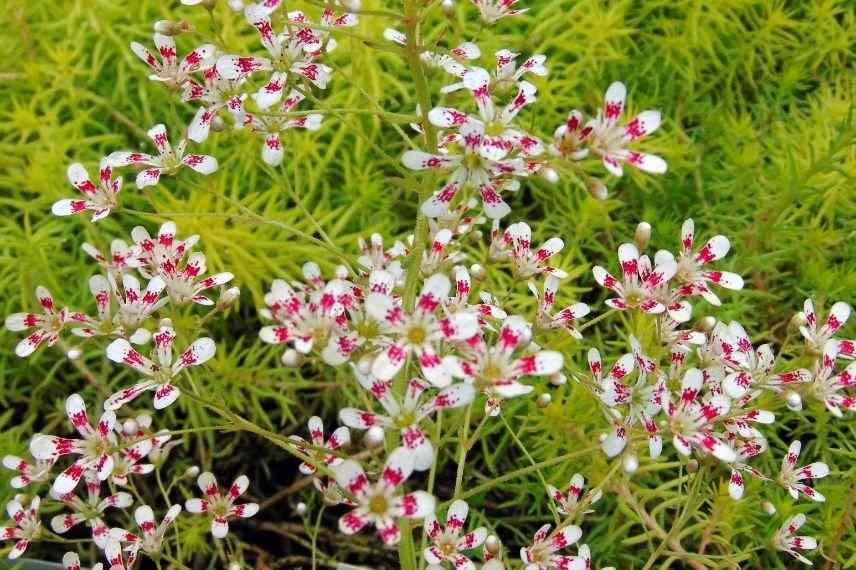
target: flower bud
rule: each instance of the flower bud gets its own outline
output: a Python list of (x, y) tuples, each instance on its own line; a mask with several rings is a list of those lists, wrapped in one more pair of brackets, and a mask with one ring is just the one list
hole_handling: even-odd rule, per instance
[(561, 386), (567, 383), (567, 376), (561, 372), (557, 372), (549, 377), (550, 383), (555, 386)]
[(220, 115), (216, 115), (212, 118), (210, 127), (211, 131), (216, 132), (221, 132), (225, 130), (226, 126), (224, 121)]
[(241, 570), (241, 564), (237, 562), (231, 562), (228, 567), (228, 570)]
[(132, 418), (124, 420), (122, 427), (123, 433), (126, 435), (131, 435), (137, 433), (139, 429), (139, 424), (136, 419)]
[(715, 327), (718, 320), (714, 317), (709, 315), (704, 317), (703, 317), (696, 322), (695, 328), (701, 331), (710, 333)]
[(491, 534), (486, 539), (484, 543), (485, 550), (490, 553), (494, 555), (499, 554), (500, 550), (501, 544), (499, 540), (496, 536)]
[(554, 184), (559, 181), (559, 176), (555, 169), (548, 166), (541, 169), (540, 172), (541, 176), (549, 183)]
[(789, 391), (786, 395), (786, 404), (788, 408), (792, 411), (801, 411), (803, 408), (802, 398), (798, 393), (793, 391)]
[(340, 264), (334, 269), (334, 274), (337, 279), (345, 280), (348, 278), (349, 274), (348, 270), (346, 266)]
[(626, 473), (631, 475), (637, 471), (639, 464), (637, 457), (633, 453), (628, 453), (623, 456), (622, 463), (622, 467)]
[(484, 280), (486, 276), (486, 272), (484, 267), (480, 264), (472, 264), (469, 269), (469, 273), (475, 280), (480, 281)]
[(298, 502), (295, 507), (295, 512), (298, 516), (302, 516), (306, 514), (307, 508), (306, 504), (303, 502)]
[(551, 395), (548, 393), (543, 393), (538, 396), (537, 400), (537, 404), (540, 408), (544, 408), (548, 406), (551, 402)]
[(806, 321), (805, 313), (801, 311), (794, 314), (791, 319), (791, 324), (796, 327), (803, 326)]
[(168, 20), (160, 20), (155, 22), (153, 27), (155, 32), (168, 36), (176, 36), (185, 33), (191, 32), (195, 30), (192, 24), (184, 20), (176, 22)]
[(470, 241), (474, 243), (480, 243), (482, 240), (483, 236), (483, 232), (480, 230), (474, 230), (469, 233), (469, 235)]
[(70, 349), (67, 352), (67, 358), (71, 360), (75, 360), (81, 357), (83, 351), (79, 348), (75, 347)]
[(171, 319), (167, 318), (163, 318), (159, 320), (159, 326), (162, 327), (172, 327), (172, 323)]
[(443, 11), (446, 16), (450, 17), (454, 15), (454, 5), (453, 0), (442, 0), (441, 5)]
[(364, 441), (367, 448), (375, 448), (383, 445), (385, 437), (384, 429), (379, 426), (372, 426), (365, 432)]
[(240, 297), (240, 289), (237, 287), (231, 287), (227, 289), (221, 288), (220, 294), (217, 303), (217, 310), (222, 311), (226, 310), (229, 307)]
[(598, 442), (602, 444), (607, 438), (609, 436), (605, 433), (600, 433), (598, 436)]
[(346, 0), (342, 3), (346, 9), (351, 12), (359, 12), (361, 8), (361, 0)]
[(773, 516), (777, 511), (776, 507), (770, 502), (768, 501), (763, 501), (761, 505), (764, 512), (768, 514), (769, 516)]
[(369, 355), (365, 355), (358, 361), (357, 366), (359, 372), (364, 375), (368, 375), (371, 371), (372, 366), (374, 358)]
[(191, 480), (197, 478), (200, 472), (199, 466), (194, 465), (187, 468), (183, 474), (183, 478)]
[(296, 349), (288, 348), (283, 354), (281, 359), (283, 364), (287, 367), (298, 367), (301, 363), (302, 359), (302, 355), (295, 350)]
[(586, 181), (586, 188), (592, 197), (598, 200), (603, 200), (607, 198), (608, 194), (608, 190), (605, 184), (600, 180), (596, 178), (588, 178)]
[(636, 227), (634, 238), (635, 243), (639, 251), (643, 251), (647, 246), (650, 240), (651, 234), (651, 225), (643, 220)]
[(688, 473), (695, 473), (697, 472), (699, 468), (699, 464), (697, 460), (695, 459), (691, 459), (687, 464), (687, 469)]

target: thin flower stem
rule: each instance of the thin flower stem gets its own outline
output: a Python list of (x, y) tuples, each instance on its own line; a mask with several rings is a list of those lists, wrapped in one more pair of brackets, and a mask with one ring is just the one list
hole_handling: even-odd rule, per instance
[(311, 539), (312, 570), (317, 570), (317, 547), (316, 549), (317, 538), (326, 506), (322, 501), (321, 507), (317, 515)]
[[(504, 416), (500, 414), (500, 419), (517, 446), (520, 448), (524, 455), (533, 466), (537, 464), (517, 435), (508, 423)], [(559, 516), (552, 501), (548, 503), (556, 524), (561, 528), (559, 525), (560, 520)], [(536, 469), (536, 473), (544, 489), (547, 489), (547, 483), (541, 472), (540, 468)]]
[[(600, 445), (598, 444), (583, 449), (572, 452), (546, 460), (501, 475), (491, 480), (462, 492), (459, 496), (453, 497), (456, 499), (465, 499), (488, 491), (505, 482), (538, 470), (558, 464), (573, 458), (588, 454), (596, 451), (600, 449)], [(450, 504), (451, 500), (438, 505), (436, 510), (441, 510)]]
[(466, 458), (468, 451), (467, 443), (469, 435), (469, 426), (471, 418), (472, 408), (473, 404), (471, 402), (466, 409), (464, 420), (459, 438), (458, 458), (455, 483), (453, 496), (456, 497), (461, 493), (463, 480), (463, 473), (466, 462)]
[[(426, 145), (429, 152), (435, 152), (437, 148), (437, 135), (435, 127), (428, 121), (428, 114), (431, 108), (431, 100), (423, 63), (420, 57), (419, 38), (420, 17), (419, 12), (420, 4), (418, 0), (406, 0), (405, 5), (405, 16), (404, 20), (407, 43), (405, 53), (414, 81), (414, 86), (420, 110)], [(405, 308), (411, 310), (414, 304), (419, 273), (419, 268), (428, 237), (428, 228), (427, 219), (421, 210), (421, 204), (428, 198), (434, 183), (434, 177), (430, 174), (425, 174), (420, 192), (415, 232), (415, 242), (407, 268), (403, 299)]]
[(578, 330), (581, 332), (592, 326), (597, 323), (603, 320), (609, 316), (617, 312), (616, 309), (611, 309), (606, 312), (601, 314), (597, 317), (587, 322), (580, 326)]

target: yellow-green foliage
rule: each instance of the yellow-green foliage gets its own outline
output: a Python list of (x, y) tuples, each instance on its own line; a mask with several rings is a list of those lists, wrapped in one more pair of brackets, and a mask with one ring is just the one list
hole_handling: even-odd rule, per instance
[[(326, 234), (339, 251), (352, 256), (358, 236), (380, 231), (389, 240), (411, 233), (417, 209), (417, 177), (399, 164), (411, 132), (405, 119), (379, 116), (379, 111), (412, 116), (416, 104), (411, 77), (403, 59), (380, 37), (384, 28), (401, 23), (367, 15), (352, 32), (371, 42), (343, 34), (331, 59), (335, 73), (322, 99), (303, 106), (330, 109), (319, 131), (288, 133), (284, 166), (274, 170), (260, 162), (260, 140), (242, 129), (213, 134), (200, 150), (221, 160), (218, 173), (204, 178), (188, 172), (141, 192), (126, 178), (121, 210), (94, 226), (83, 216), (63, 220), (49, 215), (52, 202), (73, 193), (64, 171), (73, 160), (95, 169), (100, 157), (114, 150), (149, 148), (144, 131), (162, 121), (176, 140), (196, 110), (148, 79), (145, 67), (127, 48), (131, 40), (149, 45), (153, 20), (186, 18), (199, 32), (178, 38), (180, 53), (213, 37), (206, 10), (163, 0), (5, 0), (0, 15), (0, 209), (0, 305), (5, 315), (33, 305), (33, 286), (46, 285), (61, 304), (94, 312), (86, 282), (97, 269), (79, 248), (84, 240), (104, 249), (139, 223), (153, 231), (166, 218), (177, 222), (181, 236), (198, 233), (211, 271), (232, 271), (243, 295), (226, 319), (211, 318), (203, 326), (218, 343), (218, 355), (196, 380), (208, 394), (259, 424), (285, 434), (304, 433), (306, 418), (316, 412), (332, 424), (337, 409), (361, 399), (348, 373), (327, 368), (283, 369), (277, 351), (257, 340), (260, 299), (274, 277), (297, 278), (302, 262), (316, 261), (328, 272), (341, 260), (325, 248), (294, 233)], [(633, 171), (609, 181), (610, 199), (598, 203), (569, 176), (554, 186), (534, 178), (511, 201), (514, 219), (529, 219), (539, 241), (560, 234), (567, 243), (559, 265), (573, 275), (559, 301), (586, 297), (600, 314), (602, 293), (593, 290), (592, 264), (613, 267), (615, 250), (641, 219), (653, 223), (653, 247), (676, 249), (681, 221), (692, 216), (701, 239), (719, 232), (731, 237), (732, 251), (722, 266), (746, 276), (746, 290), (725, 295), (720, 310), (698, 302), (694, 314), (741, 320), (757, 342), (784, 343), (790, 318), (808, 295), (823, 302), (856, 300), (856, 123), (853, 116), (856, 14), (847, 0), (796, 2), (749, 0), (550, 1), (521, 0), (531, 11), (484, 29), (467, 1), (457, 0), (455, 17), (446, 19), (435, 1), (424, 29), (429, 41), (448, 48), (469, 39), (481, 45), (487, 67), (496, 48), (548, 55), (549, 77), (537, 78), (538, 102), (521, 114), (522, 122), (546, 140), (572, 108), (596, 110), (608, 83), (620, 79), (628, 85), (630, 112), (658, 107), (665, 123), (645, 148), (666, 157), (670, 171), (660, 178)], [(771, 473), (791, 438), (804, 438), (804, 457), (832, 465), (832, 475), (819, 484), (827, 503), (793, 505), (784, 492), (750, 481), (744, 501), (735, 504), (726, 496), (727, 469), (703, 463), (704, 480), (693, 476), (670, 449), (657, 463), (646, 459), (629, 485), (637, 501), (690, 553), (707, 544), (696, 560), (710, 567), (783, 568), (792, 561), (766, 547), (776, 527), (793, 511), (808, 513), (806, 531), (822, 543), (815, 565), (856, 566), (856, 426), (852, 418), (836, 421), (816, 407), (797, 415), (783, 409), (761, 467)], [(509, 433), (515, 431), (536, 463), (593, 446), (606, 423), (582, 388), (572, 383), (552, 390), (553, 402), (542, 410), (531, 400), (516, 401), (503, 412), (510, 426), (491, 421), (471, 454), (465, 489), (530, 463)], [(57, 350), (44, 350), (25, 361), (11, 354), (17, 335), (3, 331), (0, 355), (0, 451), (21, 453), (32, 432), (67, 433), (60, 402), (72, 390), (98, 394)], [(263, 499), (297, 479), (294, 461), (250, 434), (204, 431), (189, 435), (175, 454), (174, 475), (195, 462), (227, 476), (246, 470), (254, 482), (250, 493)], [(609, 491), (583, 525), (597, 565), (633, 568), (668, 566), (676, 552), (642, 525), (635, 506)], [(508, 547), (526, 542), (541, 523), (553, 519), (540, 476), (530, 472), (469, 500)], [(308, 540), (288, 501), (305, 500), (313, 522), (320, 503), (310, 487), (262, 512), (257, 522), (292, 524), (284, 535), (255, 527), (242, 538), (284, 556), (303, 550)], [(611, 357), (626, 351), (628, 332), (645, 333), (637, 324), (614, 316), (587, 331), (583, 343), (555, 336), (572, 367), (583, 369), (586, 349), (595, 345)], [(329, 555), (368, 563), (396, 559), (363, 537), (352, 542), (321, 533), (318, 546)], [(541, 469), (544, 479), (558, 487), (577, 471), (597, 483), (611, 466), (599, 452)], [(257, 48), (255, 32), (242, 19), (221, 5), (215, 13), (221, 41), (235, 53)], [(156, 425), (177, 429), (215, 425), (218, 421), (187, 400), (156, 416)], [(529, 311), (533, 304), (524, 284), (491, 270), (483, 289), (503, 293), (505, 308)], [(135, 377), (105, 360), (102, 346), (89, 344), (81, 361), (116, 389)], [(453, 478), (457, 415), (449, 414), (443, 460)], [(199, 312), (189, 310), (175, 321), (182, 345), (196, 335)], [(199, 526), (187, 526), (187, 552), (211, 552)], [(429, 80), (434, 95), (449, 78), (435, 69)], [(759, 509), (762, 494), (780, 510), (772, 519)], [(315, 2), (288, 2), (288, 7), (318, 14)], [(372, 1), (365, 7), (401, 11), (399, 3)], [(445, 501), (451, 488), (441, 477), (438, 494)], [(487, 245), (473, 244), (475, 260), (483, 258)], [(450, 95), (444, 101), (465, 104), (464, 95)], [(334, 529), (335, 517), (328, 511), (324, 526)]]

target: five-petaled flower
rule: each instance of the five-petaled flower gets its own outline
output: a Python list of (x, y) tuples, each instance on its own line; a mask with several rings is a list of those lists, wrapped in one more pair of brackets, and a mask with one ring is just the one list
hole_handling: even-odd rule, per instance
[(95, 471), (99, 480), (104, 481), (111, 475), (114, 465), (113, 454), (117, 444), (116, 435), (113, 431), (116, 421), (116, 414), (110, 410), (105, 410), (95, 427), (90, 424), (82, 397), (75, 393), (67, 398), (65, 406), (68, 418), (82, 439), (69, 439), (56, 436), (38, 434), (30, 441), (30, 451), (34, 458), (44, 460), (71, 454), (81, 456), (58, 476), (52, 485), (52, 492), (57, 495), (64, 495), (74, 490), (85, 473), (90, 470)]
[(153, 336), (155, 362), (141, 354), (126, 340), (120, 337), (107, 346), (107, 355), (110, 360), (135, 369), (144, 375), (147, 379), (112, 395), (105, 403), (105, 408), (114, 410), (133, 400), (145, 391), (154, 391), (153, 405), (155, 409), (162, 409), (173, 403), (180, 395), (180, 389), (173, 384), (174, 379), (187, 367), (201, 365), (214, 356), (216, 348), (214, 341), (207, 337), (197, 338), (173, 363), (173, 344), (177, 334), (167, 320)]
[(557, 351), (541, 350), (522, 355), (517, 354), (518, 350), (527, 347), (531, 341), (531, 326), (519, 316), (513, 315), (505, 319), (493, 346), (489, 345), (481, 334), (470, 337), (467, 341), (464, 353), (459, 357), (450, 356), (445, 359), (454, 376), (462, 378), (486, 395), (485, 411), (491, 415), (499, 414), (501, 400), (528, 394), (533, 390), (533, 386), (524, 384), (520, 380), (525, 377), (549, 375), (560, 371), (564, 363), (563, 355)]
[(800, 553), (801, 550), (813, 550), (817, 548), (817, 542), (814, 537), (806, 536), (793, 536), (806, 522), (806, 518), (804, 514), (800, 513), (789, 518), (778, 530), (775, 535), (773, 543), (777, 549), (787, 553), (796, 559), (810, 566), (812, 565), (811, 561)]
[(628, 144), (641, 139), (657, 130), (661, 122), (660, 112), (655, 110), (645, 110), (622, 126), (618, 122), (625, 108), (626, 88), (622, 82), (614, 82), (608, 88), (605, 94), (603, 108), (594, 119), (588, 122), (580, 135), (588, 144), (591, 151), (601, 156), (603, 164), (610, 173), (616, 176), (622, 176), (623, 172), (621, 161), (647, 172), (661, 174), (667, 171), (666, 162), (659, 156), (627, 149)]
[(673, 435), (673, 443), (677, 451), (683, 455), (690, 455), (694, 447), (712, 455), (721, 461), (729, 463), (738, 459), (735, 451), (715, 434), (715, 422), (727, 413), (731, 407), (731, 400), (725, 394), (708, 392), (703, 398), (701, 392), (704, 385), (702, 372), (696, 368), (690, 368), (684, 373), (679, 398), (676, 402), (668, 391), (664, 396), (664, 406), (668, 417), (667, 428)]
[(431, 513), (425, 517), (424, 524), (425, 531), (432, 544), (424, 549), (423, 556), (428, 565), (428, 570), (442, 570), (444, 562), (448, 562), (454, 568), (458, 570), (475, 570), (475, 564), (462, 551), (470, 550), (480, 547), (487, 537), (487, 530), (484, 526), (460, 536), (467, 519), (469, 508), (468, 504), (462, 500), (455, 500), (448, 508), (445, 528), (440, 524), (435, 514)]
[[(582, 504), (580, 501), (585, 483), (584, 477), (579, 473), (575, 473), (571, 478), (568, 484), (566, 491), (562, 491), (553, 486), (548, 484), (546, 488), (548, 496), (554, 501), (557, 510), (561, 515), (568, 516), (578, 515), (577, 510), (578, 506)], [(596, 488), (589, 491), (585, 500), (587, 505), (593, 504), (600, 500), (602, 492)]]
[(6, 509), (15, 526), (0, 527), (0, 540), (12, 540), (16, 542), (8, 554), (9, 559), (14, 560), (20, 557), (26, 550), (31, 542), (36, 540), (40, 537), (42, 530), (39, 515), (40, 497), (34, 496), (26, 508), (16, 499), (7, 503)]
[(182, 167), (187, 167), (203, 175), (207, 175), (216, 171), (218, 167), (217, 159), (211, 156), (198, 154), (185, 154), (187, 139), (182, 139), (174, 149), (168, 140), (166, 128), (163, 124), (157, 124), (148, 131), (147, 135), (151, 138), (158, 153), (158, 156), (132, 151), (117, 151), (110, 154), (105, 160), (113, 167), (120, 167), (134, 165), (143, 167), (136, 177), (136, 185), (140, 189), (155, 185), (159, 182), (161, 176), (165, 174), (170, 175), (177, 173)]
[(155, 46), (160, 57), (160, 60), (139, 42), (131, 42), (130, 48), (140, 59), (150, 67), (152, 72), (149, 76), (150, 80), (162, 82), (173, 88), (178, 88), (190, 79), (190, 75), (203, 67), (215, 53), (216, 49), (213, 44), (204, 44), (191, 51), (179, 62), (175, 40), (172, 36), (159, 33), (155, 33), (153, 37)]
[(424, 403), (420, 403), (423, 394), (428, 387), (426, 383), (416, 378), (409, 380), (403, 400), (395, 397), (392, 392), (392, 382), (377, 379), (369, 375), (361, 374), (355, 366), (354, 373), (362, 387), (371, 393), (386, 411), (385, 415), (348, 407), (340, 410), (340, 420), (351, 428), (365, 430), (377, 425), (385, 429), (399, 429), (403, 446), (412, 453), (414, 469), (420, 471), (428, 469), (434, 462), (434, 449), (430, 440), (420, 425), (425, 418), (437, 410), (456, 408), (469, 404), (474, 399), (474, 388), (467, 384), (457, 383), (443, 389)]
[(607, 306), (620, 311), (637, 308), (647, 313), (654, 314), (664, 313), (666, 306), (657, 297), (658, 289), (675, 275), (677, 266), (674, 260), (664, 259), (652, 268), (651, 262), (647, 255), (640, 256), (637, 247), (629, 242), (619, 245), (618, 254), (623, 278), (621, 282), (600, 266), (596, 266), (591, 270), (598, 284), (617, 293), (618, 297), (605, 300)]
[[(819, 318), (812, 300), (807, 298), (804, 303), (803, 318), (803, 324), (798, 328), (810, 349), (816, 352), (822, 352), (826, 344), (846, 323), (851, 313), (850, 305), (841, 301), (834, 303), (830, 310), (824, 323), (820, 325)], [(847, 350), (839, 350), (839, 356), (854, 358), (853, 341), (840, 341)]]
[[(675, 274), (675, 281), (682, 285), (679, 289), (681, 296), (700, 295), (715, 307), (721, 304), (719, 297), (710, 288), (708, 284), (712, 283), (731, 290), (741, 290), (745, 283), (740, 275), (731, 272), (714, 270), (709, 271), (705, 267), (708, 263), (719, 260), (725, 257), (730, 249), (730, 242), (725, 235), (716, 235), (708, 240), (699, 250), (693, 252), (694, 234), (694, 223), (693, 219), (686, 219), (682, 226), (681, 233), (681, 250), (677, 263), (677, 270)], [(657, 254), (658, 258), (664, 260), (674, 260), (671, 253), (661, 249)]]
[(51, 527), (56, 534), (63, 534), (84, 521), (90, 527), (93, 540), (100, 549), (105, 547), (108, 537), (109, 529), (102, 517), (107, 509), (112, 508), (124, 509), (132, 504), (133, 498), (129, 493), (121, 492), (110, 495), (102, 499), (100, 495), (101, 491), (101, 482), (94, 471), (87, 471), (84, 477), (87, 494), (87, 499), (78, 496), (74, 491), (64, 494), (53, 494), (53, 498), (60, 501), (69, 507), (73, 511), (59, 514), (51, 518)]
[(38, 483), (46, 481), (50, 479), (52, 475), (51, 470), (57, 459), (53, 456), (46, 459), (33, 459), (32, 462), (20, 457), (12, 455), (5, 455), (2, 460), (2, 464), (5, 468), (19, 472), (19, 474), (11, 479), (10, 484), (13, 489), (22, 489), (32, 483)]
[(529, 8), (519, 9), (512, 8), (520, 0), (472, 0), (472, 2), (478, 10), (481, 18), (486, 23), (492, 25), (502, 18), (519, 15), (527, 11)]
[(478, 331), (478, 318), (473, 312), (458, 312), (442, 318), (436, 313), (451, 291), (451, 282), (445, 274), (437, 273), (427, 279), (417, 299), (412, 313), (406, 312), (397, 300), (386, 294), (370, 293), (365, 302), (367, 312), (388, 329), (391, 340), (375, 359), (371, 369), (373, 375), (382, 380), (392, 379), (402, 368), (410, 354), (414, 354), (425, 378), (432, 384), (439, 387), (448, 386), (453, 376), (436, 350), (440, 342), (462, 341), (473, 336)]
[(65, 308), (57, 309), (54, 299), (46, 288), (39, 286), (35, 290), (36, 297), (42, 309), (42, 314), (28, 313), (17, 313), (7, 316), (5, 323), (6, 329), (15, 332), (30, 329), (36, 329), (17, 344), (15, 350), (15, 354), (21, 357), (26, 357), (31, 354), (45, 341), (49, 347), (54, 345), (60, 340), (60, 333), (66, 325), (73, 322), (84, 323), (90, 318), (85, 315)]
[(347, 494), (353, 497), (357, 506), (339, 519), (339, 528), (341, 532), (350, 535), (357, 533), (367, 525), (372, 523), (377, 529), (378, 535), (385, 544), (394, 544), (400, 540), (400, 533), (396, 519), (400, 517), (407, 518), (423, 518), (434, 512), (436, 500), (431, 494), (420, 490), (402, 495), (400, 487), (413, 471), (413, 452), (405, 448), (398, 448), (389, 455), (376, 483), (371, 484), (361, 465), (355, 461), (348, 459), (333, 469), (337, 483)]
[(122, 177), (113, 178), (112, 166), (106, 159), (102, 159), (99, 169), (99, 180), (97, 185), (91, 181), (89, 175), (83, 165), (79, 163), (72, 164), (68, 167), (67, 174), (70, 183), (83, 195), (83, 199), (65, 199), (55, 202), (52, 207), (52, 214), (59, 216), (64, 216), (88, 211), (92, 212), (91, 222), (96, 222), (110, 214), (111, 210), (118, 206), (117, 197), (122, 187)]
[(194, 498), (186, 501), (185, 508), (189, 513), (209, 515), (213, 518), (210, 529), (214, 538), (223, 538), (227, 535), (229, 528), (228, 520), (235, 518), (248, 518), (253, 516), (259, 511), (259, 505), (255, 503), (234, 504), (236, 500), (246, 491), (249, 485), (249, 479), (244, 475), (237, 477), (225, 494), (221, 493), (214, 475), (209, 472), (203, 472), (198, 476), (197, 483), (204, 494), (204, 498)]
[(533, 283), (529, 281), (529, 288), (538, 303), (535, 323), (537, 327), (545, 329), (555, 329), (560, 328), (565, 329), (573, 338), (582, 339), (582, 335), (576, 327), (575, 322), (589, 314), (591, 308), (585, 303), (578, 302), (561, 309), (555, 315), (551, 312), (555, 302), (560, 283), (559, 279), (555, 274), (546, 275), (543, 288), (543, 295)]
[(128, 543), (126, 550), (130, 551), (135, 559), (140, 550), (154, 558), (159, 557), (166, 533), (175, 521), (182, 509), (181, 505), (171, 505), (165, 514), (161, 523), (157, 525), (152, 507), (146, 505), (141, 505), (135, 509), (134, 514), (135, 521), (140, 531), (140, 535), (121, 529), (111, 529), (110, 535), (121, 542)]
[(578, 564), (578, 557), (568, 555), (558, 554), (558, 551), (562, 550), (578, 541), (582, 535), (580, 527), (573, 525), (562, 527), (550, 534), (551, 524), (545, 524), (534, 535), (532, 544), (521, 548), (520, 553), (520, 558), (523, 562), (526, 570), (567, 570), (576, 569)]
[(795, 440), (790, 445), (782, 463), (781, 470), (778, 477), (778, 481), (788, 492), (795, 501), (801, 494), (817, 502), (825, 502), (825, 497), (802, 481), (823, 478), (829, 474), (829, 468), (826, 463), (816, 462), (798, 468), (797, 463), (801, 450), (801, 444), (800, 440)]
[(299, 471), (305, 475), (313, 475), (317, 470), (317, 464), (323, 464), (331, 468), (343, 461), (338, 456), (327, 451), (336, 451), (350, 443), (350, 432), (348, 427), (343, 426), (336, 429), (325, 442), (324, 437), (324, 427), (321, 418), (313, 415), (308, 422), (310, 443), (296, 435), (289, 436), (299, 450), (313, 459), (315, 463), (302, 462), (299, 467)]
[(441, 217), (447, 212), (452, 201), (461, 189), (475, 190), (481, 196), (485, 213), (490, 218), (497, 219), (509, 214), (510, 208), (499, 193), (508, 181), (507, 177), (528, 176), (529, 168), (524, 158), (543, 152), (543, 144), (538, 139), (515, 127), (512, 122), (522, 108), (535, 101), (536, 87), (527, 81), (519, 82), (517, 93), (505, 107), (498, 108), (493, 104), (490, 88), (490, 74), (482, 68), (472, 68), (463, 77), (463, 83), (473, 96), (479, 110), (479, 116), (475, 117), (453, 108), (437, 107), (428, 112), (428, 120), (436, 127), (454, 130), (442, 138), (440, 146), (441, 154), (432, 154), (417, 150), (408, 150), (402, 157), (402, 164), (413, 170), (437, 169), (450, 171), (446, 184), (422, 204), (422, 213), (431, 218)]

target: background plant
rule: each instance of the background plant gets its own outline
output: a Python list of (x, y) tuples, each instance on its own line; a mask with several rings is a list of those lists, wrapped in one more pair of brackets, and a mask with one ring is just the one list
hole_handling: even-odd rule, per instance
[[(13, 1), (5, 14), (3, 93), (2, 187), (4, 208), (2, 285), (7, 315), (31, 304), (33, 286), (43, 283), (68, 306), (89, 307), (85, 281), (94, 269), (78, 246), (84, 239), (106, 249), (108, 236), (125, 236), (130, 226), (141, 222), (151, 230), (166, 218), (176, 220), (183, 235), (199, 233), (212, 271), (230, 270), (245, 295), (226, 321), (206, 320), (204, 333), (218, 340), (220, 350), (201, 381), (231, 409), (275, 433), (301, 433), (309, 410), (333, 422), (348, 372), (277, 366), (278, 352), (256, 341), (256, 308), (272, 277), (296, 277), (304, 260), (317, 260), (328, 275), (337, 260), (326, 247), (296, 234), (327, 235), (335, 249), (353, 254), (357, 236), (377, 231), (390, 238), (409, 232), (419, 203), (410, 173), (398, 165), (403, 145), (393, 125), (405, 130), (414, 105), (408, 68), (380, 37), (389, 20), (365, 15), (353, 32), (373, 43), (346, 34), (330, 57), (335, 74), (318, 107), (329, 109), (322, 130), (285, 137), (286, 161), (281, 169), (266, 168), (258, 158), (258, 139), (239, 132), (218, 133), (200, 148), (222, 162), (214, 177), (169, 179), (147, 192), (125, 187), (121, 212), (93, 227), (81, 218), (62, 220), (49, 216), (51, 203), (70, 194), (63, 174), (71, 160), (94, 165), (102, 155), (120, 148), (137, 148), (149, 126), (161, 120), (174, 130), (191, 119), (194, 109), (177, 104), (145, 79), (145, 70), (126, 47), (130, 40), (148, 43), (150, 21), (187, 19), (204, 35), (211, 35), (206, 12), (142, 1), (130, 7), (102, 1), (33, 6)], [(535, 132), (549, 133), (571, 107), (597, 108), (604, 87), (619, 77), (630, 87), (632, 108), (661, 108), (666, 123), (646, 147), (669, 159), (669, 174), (657, 178), (630, 173), (610, 183), (610, 199), (596, 202), (568, 177), (554, 185), (534, 179), (512, 201), (515, 216), (538, 222), (538, 236), (562, 235), (566, 242), (559, 265), (572, 276), (561, 292), (597, 307), (604, 296), (588, 275), (591, 264), (607, 265), (639, 219), (654, 222), (653, 246), (672, 247), (683, 217), (694, 216), (699, 236), (726, 232), (734, 246), (726, 266), (746, 277), (747, 289), (728, 298), (716, 317), (741, 320), (757, 342), (785, 343), (790, 318), (804, 298), (852, 301), (854, 129), (851, 119), (853, 14), (840, 2), (792, 6), (759, 2), (669, 4), (530, 2), (528, 14), (484, 29), (464, 3), (448, 21), (435, 6), (425, 25), (444, 47), (474, 39), (486, 55), (501, 47), (549, 55), (550, 76), (538, 79), (538, 112), (524, 115)], [(775, 526), (749, 499), (734, 505), (726, 495), (721, 474), (700, 479), (643, 460), (625, 495), (608, 493), (586, 522), (586, 538), (598, 561), (626, 568), (669, 559), (673, 549), (655, 531), (643, 530), (645, 511), (683, 544), (714, 554), (706, 564), (782, 565), (785, 560), (773, 552), (753, 551), (746, 534)], [(532, 462), (548, 461), (590, 446), (604, 426), (578, 385), (548, 390), (552, 403), (540, 409), (534, 399), (515, 402), (503, 413), (527, 449), (524, 453), (501, 422), (486, 426), (470, 457), (474, 486)], [(314, 529), (319, 504), (312, 494), (299, 495), (295, 465), (271, 445), (254, 454), (253, 493), (266, 507), (255, 529), (269, 557), (303, 555), (311, 544), (335, 539), (354, 561), (371, 561), (378, 551), (366, 536), (346, 544)], [(826, 555), (852, 565), (853, 424), (811, 411), (782, 417), (787, 433), (767, 435), (779, 450), (801, 437), (812, 457), (832, 465), (835, 474), (820, 485), (828, 501), (809, 519)], [(23, 452), (23, 442), (32, 431), (57, 432), (64, 396), (87, 385), (86, 371), (46, 353), (21, 361), (10, 353), (3, 358), (4, 452)], [(508, 545), (526, 542), (550, 511), (541, 480), (531, 471), (471, 500)], [(175, 475), (193, 462), (237, 475), (250, 459), (240, 451), (263, 445), (253, 434), (201, 432), (187, 436)], [(558, 340), (568, 359), (582, 368), (589, 345), (615, 356), (628, 344), (611, 320), (587, 330), (585, 343)], [(543, 467), (540, 475), (558, 485), (580, 470), (594, 483), (605, 477), (611, 466), (598, 452)], [(221, 8), (217, 31), (227, 45), (250, 47), (257, 39), (241, 18)], [(502, 306), (531, 312), (533, 299), (506, 274), (490, 271), (485, 290), (512, 291)], [(117, 387), (130, 380), (94, 349), (81, 357), (91, 373)], [(211, 418), (187, 401), (163, 419), (192, 428), (211, 426)], [(202, 525), (184, 532), (188, 553), (211, 554)], [(432, 94), (449, 79), (439, 70), (429, 75)], [(175, 327), (196, 331), (198, 318), (188, 313)], [(284, 488), (294, 492), (267, 506), (263, 501)], [(308, 504), (305, 519), (290, 508), (301, 499)], [(699, 302), (697, 317), (710, 310)]]

